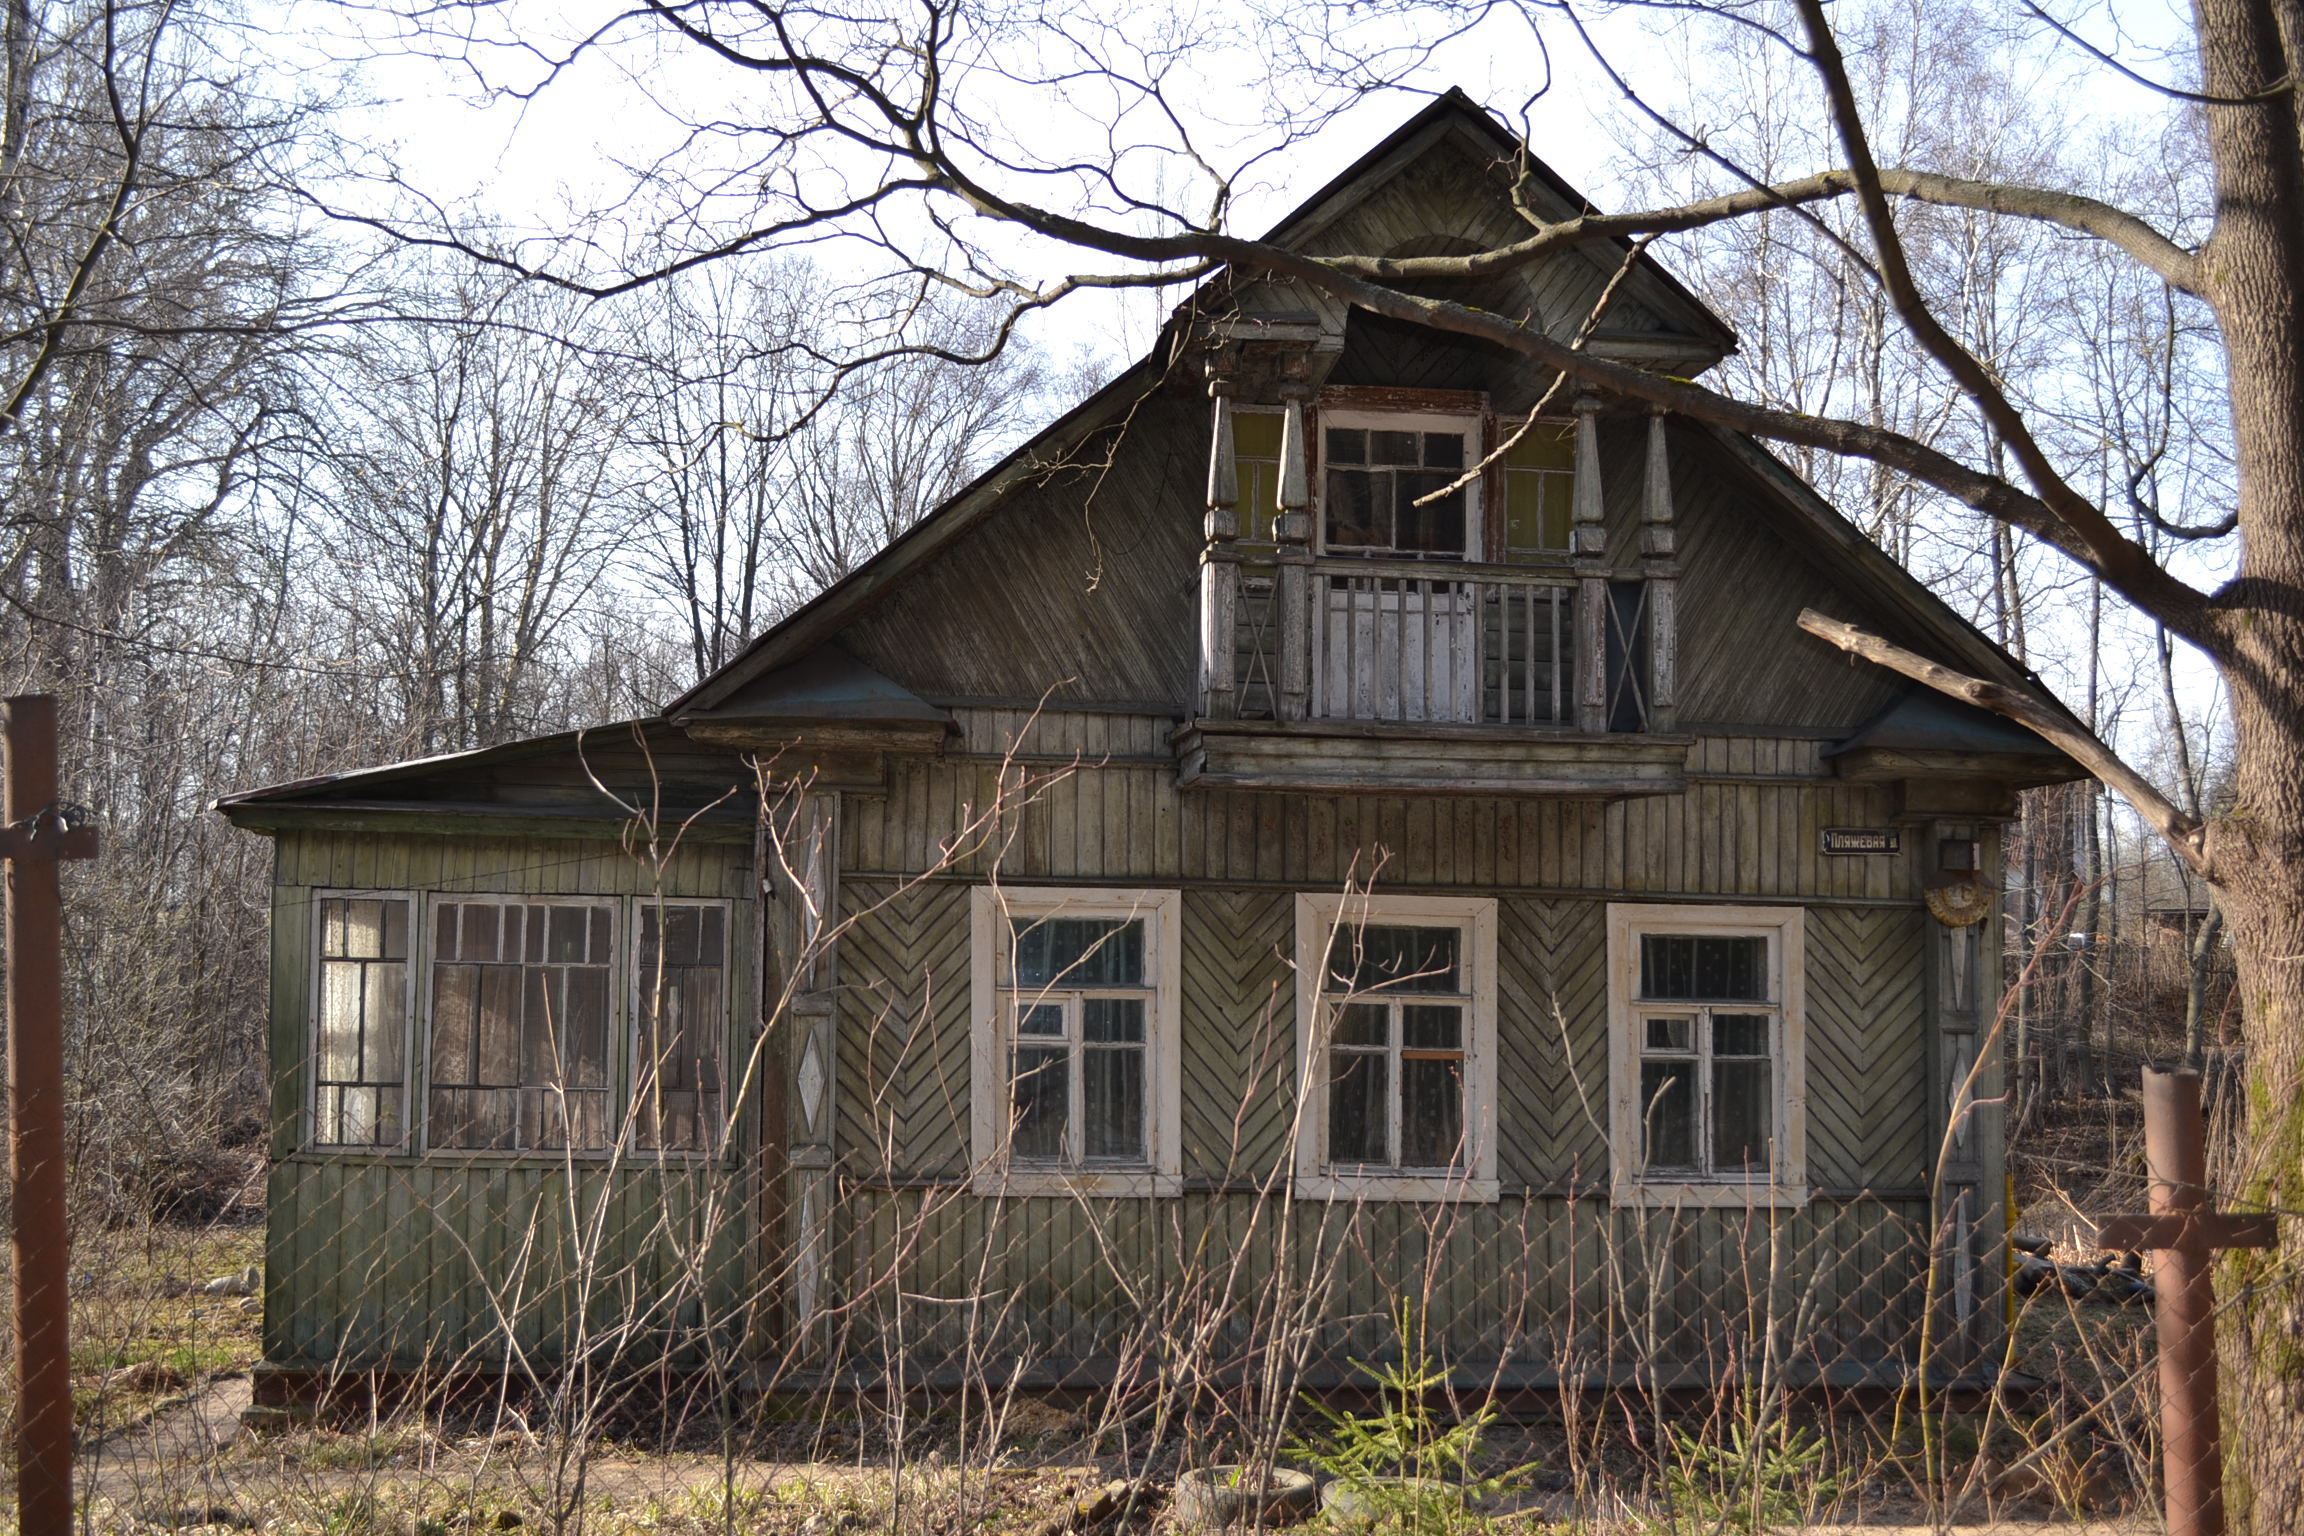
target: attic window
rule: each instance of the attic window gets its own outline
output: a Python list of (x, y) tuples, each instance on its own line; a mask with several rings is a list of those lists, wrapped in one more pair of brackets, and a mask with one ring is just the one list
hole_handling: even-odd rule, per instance
[(1414, 559), (1464, 559), (1477, 531), (1477, 480), (1461, 484), (1477, 434), (1475, 425), (1452, 418), (1337, 413), (1329, 417), (1322, 435), (1323, 542), (1326, 553)]
[(1243, 540), (1271, 544), (1275, 537), (1274, 524), (1277, 516), (1283, 418), (1278, 412), (1242, 409), (1234, 413), (1236, 494), (1239, 535)]
[[(1505, 559), (1514, 562), (1549, 561), (1566, 557), (1571, 551), (1575, 457), (1575, 429), (1571, 423), (1538, 422), (1530, 426), (1501, 456), (1505, 511)], [(1506, 435), (1516, 428), (1508, 421), (1503, 425)]]

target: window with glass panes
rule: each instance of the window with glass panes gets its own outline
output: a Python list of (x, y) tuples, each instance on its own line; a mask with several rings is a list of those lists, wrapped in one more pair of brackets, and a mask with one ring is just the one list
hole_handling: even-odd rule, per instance
[(323, 896), (318, 900), (319, 952), (314, 1048), (313, 1144), (336, 1147), (395, 1147), (405, 1139), (405, 1080), (408, 1028), (410, 898), (403, 896)]
[(1011, 913), (1003, 950), (998, 1005), (1007, 1033), (1009, 1159), (1015, 1165), (1140, 1166), (1149, 1161), (1149, 1047), (1154, 993), (1146, 917)]
[(1637, 1028), (1641, 1166), (1646, 1175), (1758, 1179), (1770, 1175), (1778, 1136), (1776, 1109), (1781, 1010), (1773, 983), (1769, 938), (1759, 935), (1650, 932), (1639, 935)]
[(723, 1125), (721, 1054), (727, 1023), (727, 908), (717, 903), (650, 902), (638, 903), (634, 976), (636, 1005), (633, 1104), (636, 1145), (645, 1151), (708, 1152), (718, 1149)]
[(1463, 558), (1470, 552), (1472, 485), (1455, 485), (1467, 469), (1467, 432), (1461, 428), (1435, 430), (1403, 424), (1398, 429), (1344, 424), (1325, 427), (1322, 440), (1322, 542), (1325, 551), (1402, 558)]
[[(1575, 429), (1572, 425), (1539, 421), (1529, 426), (1503, 451), (1501, 468), (1504, 496), (1504, 550), (1506, 560), (1517, 562), (1563, 558), (1572, 553)], [(1519, 428), (1508, 422), (1503, 426), (1507, 436)]]
[(1321, 986), (1321, 1012), (1329, 1030), (1326, 1042), (1326, 1156), (1329, 1167), (1441, 1171), (1463, 1164), (1468, 1120), (1466, 1064), (1472, 998), (1461, 927), (1373, 923), (1338, 927), (1331, 940)]
[(1274, 542), (1284, 417), (1277, 413), (1236, 409), (1233, 416), (1235, 451), (1236, 515), (1239, 538), (1250, 542), (1269, 543)]
[(456, 898), (434, 903), (426, 1144), (435, 1149), (506, 1151), (606, 1151), (614, 1132), (611, 1098), (614, 905), (607, 902)]

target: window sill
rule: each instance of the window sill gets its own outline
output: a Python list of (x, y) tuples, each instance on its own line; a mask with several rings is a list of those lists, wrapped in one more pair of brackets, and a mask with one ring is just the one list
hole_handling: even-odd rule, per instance
[(1316, 1173), (1298, 1173), (1292, 1189), (1297, 1199), (1331, 1201), (1496, 1203), (1500, 1197), (1500, 1182), (1496, 1179), (1444, 1175)]
[(984, 1196), (1016, 1197), (1164, 1198), (1182, 1194), (1182, 1175), (1148, 1170), (1090, 1170), (1049, 1168), (1045, 1169), (991, 1169), (976, 1173), (969, 1183), (973, 1193)]
[(1809, 1203), (1810, 1191), (1806, 1183), (1779, 1185), (1734, 1181), (1622, 1182), (1611, 1187), (1611, 1204), (1621, 1208), (1690, 1208), (1799, 1209)]

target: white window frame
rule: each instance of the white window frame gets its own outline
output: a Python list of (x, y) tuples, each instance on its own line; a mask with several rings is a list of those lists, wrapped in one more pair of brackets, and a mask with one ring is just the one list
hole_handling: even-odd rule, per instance
[[(422, 1003), (420, 979), (427, 969), (425, 934), (426, 910), (422, 893), (416, 891), (355, 888), (314, 888), (309, 893), (307, 1007), (302, 1039), (305, 1059), (301, 1074), (301, 1149), (329, 1157), (402, 1156), (416, 1145), (417, 1078), (423, 1067), (419, 1051), (427, 1033), (418, 1012)], [(332, 900), (402, 900), (408, 904), (410, 925), (404, 994), (400, 1138), (391, 1144), (351, 1144), (320, 1141), (317, 1137), (321, 1015), (324, 987), (324, 902)]]
[[(1805, 1162), (1805, 1124), (1804, 909), (1797, 907), (1610, 903), (1607, 914), (1611, 1185), (1613, 1203), (1632, 1207), (1800, 1207), (1810, 1199)], [(1773, 1112), (1776, 1146), (1772, 1169), (1764, 1179), (1740, 1176), (1645, 1178), (1641, 1169), (1642, 1108), (1639, 1101), (1641, 1003), (1639, 940), (1648, 934), (1760, 937), (1768, 940), (1770, 1006), (1779, 1016)]]
[[(734, 1045), (732, 1027), (738, 951), (735, 903), (725, 898), (654, 896), (629, 897), (618, 959), (626, 974), (619, 1094), (620, 1116), (616, 1139), (626, 1157), (639, 1160), (707, 1163), (722, 1160), (734, 1147), (729, 1067)], [(640, 1052), (641, 987), (647, 982), (639, 959), (643, 909), (675, 907), (720, 908), (723, 927), (721, 1015), (716, 1022), (719, 1042), (720, 1116), (715, 1145), (699, 1149), (644, 1149), (637, 1145), (639, 1119), (636, 1100), (640, 1081)]]
[[(1330, 1200), (1494, 1202), (1499, 1199), (1496, 1123), (1496, 925), (1497, 903), (1493, 898), (1386, 896), (1357, 893), (1300, 893), (1296, 899), (1296, 1056), (1298, 1064), (1294, 1191), (1299, 1198)], [(1466, 1131), (1471, 1157), (1462, 1173), (1333, 1169), (1327, 1159), (1328, 1107), (1327, 1045), (1318, 1003), (1332, 935), (1340, 926), (1394, 923), (1460, 927), (1465, 937), (1459, 956), (1471, 973), (1465, 1055)]]
[[(628, 1050), (618, 1047), (635, 1033), (627, 1006), (628, 941), (622, 929), (628, 917), (628, 901), (613, 894), (541, 894), (483, 891), (431, 891), (424, 894), (423, 972), (419, 1000), (422, 1011), (418, 1044), (422, 1050), (415, 1069), (423, 1075), (416, 1088), (421, 1115), (415, 1144), (423, 1155), (503, 1162), (593, 1163), (625, 1160), (629, 1093)], [(533, 906), (570, 906), (604, 909), (610, 913), (608, 1000), (609, 1008), (609, 1114), (604, 1146), (596, 1148), (465, 1148), (434, 1145), (430, 1104), (434, 1025), (433, 1021), (436, 917), (441, 905), (474, 903)]]
[[(1465, 440), (1466, 508), (1465, 548), (1457, 563), (1478, 563), (1484, 559), (1486, 510), (1482, 490), (1485, 473), (1477, 471), (1484, 455), (1485, 417), (1482, 413), (1420, 412), (1322, 408), (1317, 414), (1310, 463), (1316, 552), (1324, 557), (1331, 554), (1326, 542), (1325, 463), (1326, 431), (1331, 428), (1377, 431), (1454, 432)], [(1335, 553), (1337, 558), (1407, 561), (1444, 567), (1451, 563), (1445, 558), (1349, 549)]]
[[(974, 1192), (989, 1195), (1081, 1195), (1147, 1198), (1181, 1194), (1181, 890), (982, 886), (971, 889), (971, 1131)], [(1002, 946), (1011, 940), (1013, 919), (1056, 915), (1085, 918), (1137, 918), (1145, 922), (1146, 970), (1153, 994), (1146, 1021), (1146, 1158), (1145, 1165), (1011, 1166), (1007, 1148), (1009, 1071), (1012, 1025), (999, 1005), (1004, 964)]]

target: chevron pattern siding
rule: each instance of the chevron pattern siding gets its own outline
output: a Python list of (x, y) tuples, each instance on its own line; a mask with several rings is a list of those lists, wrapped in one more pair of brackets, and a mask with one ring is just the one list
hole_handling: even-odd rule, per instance
[(1188, 889), (1183, 909), (1183, 982), (1182, 1135), (1186, 1176), (1229, 1180), (1266, 1178), (1284, 1162), (1290, 1127), (1294, 1057), (1293, 898), (1285, 892)]
[(1908, 908), (1811, 908), (1807, 921), (1807, 1059), (1808, 1153), (1811, 1182), (1827, 1187), (1911, 1189), (1925, 1184), (1933, 1150), (1927, 1144), (1930, 1110), (1926, 1068), (1923, 968), (1924, 914)]
[(1606, 929), (1604, 903), (1509, 899), (1500, 903), (1498, 935), (1498, 1102), (1499, 1172), (1506, 1182), (1587, 1187), (1607, 1177)]
[(851, 1170), (900, 1177), (955, 1177), (965, 1172), (969, 1161), (969, 918), (967, 890), (957, 885), (924, 884), (901, 890), (892, 882), (849, 880), (842, 884), (841, 974), (837, 1145)]

